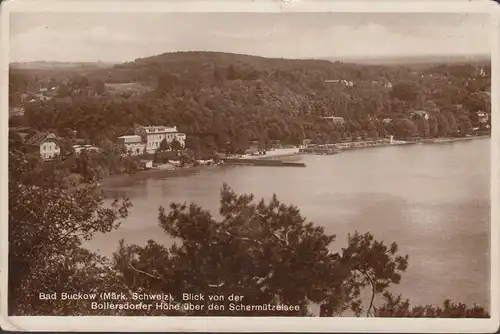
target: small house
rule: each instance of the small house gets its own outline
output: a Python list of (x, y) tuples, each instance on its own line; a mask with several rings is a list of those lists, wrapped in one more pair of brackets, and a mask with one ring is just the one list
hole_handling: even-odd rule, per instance
[(29, 149), (33, 150), (40, 154), (41, 158), (45, 160), (49, 160), (55, 158), (61, 154), (61, 143), (54, 133), (34, 132), (29, 134), (24, 137), (24, 146)]
[(141, 169), (148, 169), (153, 168), (153, 161), (151, 160), (141, 160), (139, 165)]
[(488, 122), (489, 118), (489, 115), (487, 113), (480, 111), (482, 112), (477, 112), (476, 114), (478, 118), (478, 122), (483, 124)]
[(331, 121), (334, 124), (341, 125), (345, 123), (345, 121), (343, 117), (329, 116), (325, 117), (322, 117), (323, 119)]
[(117, 147), (119, 151), (123, 154), (127, 155), (140, 155), (144, 153), (146, 149), (146, 145), (142, 141), (141, 136), (137, 135), (127, 135), (123, 136), (117, 138)]

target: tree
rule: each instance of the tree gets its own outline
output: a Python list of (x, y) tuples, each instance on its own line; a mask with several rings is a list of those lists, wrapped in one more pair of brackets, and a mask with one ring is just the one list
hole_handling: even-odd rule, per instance
[(159, 147), (159, 151), (165, 151), (169, 150), (171, 146), (170, 145), (166, 140), (167, 139), (163, 139), (160, 143)]
[(105, 93), (106, 91), (105, 83), (101, 80), (96, 80), (93, 84), (93, 88), (95, 92), (96, 93), (101, 95)]
[(426, 306), (411, 306), (409, 299), (403, 299), (402, 295), (395, 296), (387, 291), (383, 296), (386, 302), (376, 310), (376, 316), (381, 317), (413, 317), (440, 318), (486, 318), (490, 316), (484, 308), (474, 304), (471, 308), (462, 303), (453, 302), (448, 299), (444, 301), (442, 306), (424, 305)]
[(177, 87), (178, 87), (181, 81), (178, 75), (175, 75), (168, 72), (161, 74), (158, 76), (157, 83), (157, 88), (156, 90), (159, 95), (162, 96), (171, 92)]
[(97, 177), (96, 173), (92, 159), (92, 156), (86, 150), (82, 150), (78, 155), (76, 159), (76, 165), (74, 171), (76, 173), (78, 173), (82, 175), (85, 182), (92, 182)]
[(405, 118), (396, 121), (394, 126), (395, 132), (395, 136), (399, 138), (409, 138), (413, 137), (418, 136), (419, 132), (417, 127), (411, 119)]
[(409, 102), (414, 102), (418, 95), (418, 89), (417, 85), (413, 82), (402, 82), (395, 84), (392, 88), (391, 93), (391, 97), (402, 101)]
[(183, 147), (181, 143), (175, 138), (170, 142), (170, 147), (172, 150), (176, 152), (177, 151), (182, 150)]
[(426, 137), (428, 136), (430, 132), (430, 128), (428, 120), (427, 121), (424, 117), (418, 116), (416, 116), (413, 120), (414, 123), (418, 130), (418, 135), (421, 137)]
[[(399, 282), (401, 272), (405, 270), (407, 258), (396, 255), (397, 246), (393, 245), (389, 248), (382, 243), (374, 241), (370, 234), (363, 235), (356, 233), (350, 238), (349, 247), (340, 254), (330, 252), (328, 247), (335, 237), (324, 233), (324, 229), (306, 221), (296, 207), (283, 204), (274, 196), (270, 202), (255, 202), (253, 195), (237, 195), (225, 184), (221, 191), (221, 221), (216, 221), (209, 212), (194, 204), (171, 204), (169, 213), (160, 207), (159, 222), (165, 232), (181, 242), (168, 249), (151, 240), (146, 247), (122, 245), (115, 256), (116, 267), (122, 274), (131, 290), (137, 289), (174, 294), (174, 298), (181, 300), (181, 292), (228, 295), (235, 294), (244, 296), (245, 304), (255, 305), (280, 303), (300, 306), (287, 315), (303, 316), (308, 314), (307, 306), (312, 302), (328, 305), (338, 312), (351, 308), (360, 311), (360, 290), (373, 282), (375, 291), (379, 293), (392, 284)], [(249, 315), (279, 315), (284, 313), (258, 310), (231, 312), (227, 310), (222, 312), (193, 311), (188, 314)], [(371, 315), (372, 304), (367, 311)]]
[[(408, 255), (398, 255), (398, 245), (394, 242), (388, 245), (375, 239), (370, 233), (363, 234), (356, 232), (348, 237), (348, 245), (338, 253), (328, 250), (336, 235), (325, 234), (323, 228), (306, 221), (297, 208), (280, 202), (275, 195), (269, 202), (255, 200), (253, 195), (238, 195), (226, 185), (221, 188), (220, 220), (216, 220), (209, 212), (194, 204), (171, 203), (169, 212), (164, 208), (159, 209), (159, 224), (165, 232), (179, 242), (168, 248), (150, 240), (146, 246), (126, 245), (121, 241), (120, 246), (114, 257), (115, 268), (123, 279), (123, 284), (132, 291), (147, 291), (151, 293), (172, 293), (178, 304), (182, 299), (182, 293), (228, 296), (232, 294), (244, 297), (242, 303), (248, 305), (298, 305), (297, 309), (285, 313), (255, 309), (228, 311), (228, 299), (220, 301), (219, 305), (225, 305), (225, 310), (209, 310), (207, 300), (203, 310), (176, 309), (157, 311), (148, 311), (147, 315), (268, 315), (309, 316), (308, 306), (312, 303), (321, 304), (321, 316), (337, 316), (348, 310), (359, 316), (396, 316), (402, 312), (393, 303), (387, 302), (391, 286), (399, 283), (408, 265)], [(448, 309), (462, 316), (488, 317), (488, 313), (476, 305), (470, 310), (462, 304), (451, 304), (445, 300)], [(387, 301), (377, 307), (375, 295), (382, 295)], [(369, 291), (369, 300), (364, 303), (362, 291)], [(436, 316), (448, 316), (448, 312), (438, 312)], [(136, 315), (145, 313), (130, 311), (127, 315)], [(408, 316), (419, 316), (414, 312), (407, 312)]]
[(470, 94), (463, 99), (463, 103), (469, 111), (478, 111), (491, 112), (491, 95), (487, 92), (479, 91), (481, 92), (475, 92)]
[[(54, 179), (39, 160), (30, 162), (24, 154), (11, 145), (9, 152), (9, 310), (10, 315), (54, 315), (89, 314), (89, 305), (83, 305), (81, 301), (41, 300), (39, 293), (78, 293), (84, 291), (93, 292), (98, 289), (112, 288), (113, 292), (121, 290), (118, 277), (106, 264), (105, 259), (82, 248), (82, 241), (91, 239), (94, 234), (108, 232), (120, 225), (120, 219), (127, 216), (130, 203), (127, 199), (117, 200), (109, 207), (104, 207), (102, 197), (96, 193), (96, 185), (92, 184), (75, 190), (65, 189), (58, 180)], [(114, 287), (107, 285), (111, 281)]]
[(472, 124), (469, 118), (465, 116), (461, 116), (459, 119), (459, 126), (458, 124), (459, 130), (461, 135), (464, 136), (469, 133), (472, 129)]
[(239, 72), (235, 66), (231, 64), (226, 70), (226, 78), (229, 80), (235, 80), (240, 79), (241, 76)]
[(439, 137), (446, 137), (450, 131), (450, 127), (449, 122), (446, 116), (441, 113), (440, 113), (436, 115), (437, 123), (437, 133)]

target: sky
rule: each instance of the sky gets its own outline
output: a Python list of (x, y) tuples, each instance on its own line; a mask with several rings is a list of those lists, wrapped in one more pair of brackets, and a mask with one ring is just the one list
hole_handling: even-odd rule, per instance
[(87, 62), (92, 61), (122, 62), (169, 52), (182, 51), (216, 51), (247, 54), (281, 58), (344, 58), (482, 54), (490, 55), (490, 29), (488, 17), (484, 14), (442, 13), (196, 13), (47, 13), (10, 13), (10, 62), (50, 61)]

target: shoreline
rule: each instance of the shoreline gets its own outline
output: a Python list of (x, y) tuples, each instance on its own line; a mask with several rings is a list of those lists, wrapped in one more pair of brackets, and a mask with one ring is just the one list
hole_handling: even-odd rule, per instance
[[(107, 186), (111, 186), (115, 183), (121, 183), (125, 181), (135, 181), (147, 179), (155, 175), (167, 177), (184, 176), (188, 176), (194, 174), (198, 171), (208, 168), (214, 168), (220, 166), (216, 164), (210, 166), (204, 165), (166, 168), (158, 167), (139, 171), (134, 174), (119, 174), (111, 175), (99, 181), (99, 187)], [(456, 138), (428, 138), (419, 140), (407, 141), (396, 141), (392, 143), (387, 142), (381, 143), (373, 143), (369, 145), (356, 145), (356, 143), (361, 144), (367, 142), (352, 142), (333, 144), (328, 145), (346, 145), (340, 149), (340, 154), (344, 151), (381, 147), (397, 146), (421, 144), (437, 144), (491, 138), (489, 135), (483, 135), (479, 136), (475, 136)], [(265, 155), (242, 155), (239, 159), (274, 159), (304, 155), (313, 155), (311, 154), (304, 154), (299, 152), (299, 148), (277, 149), (270, 151)]]
[(199, 165), (195, 166), (168, 168), (153, 168), (145, 170), (138, 171), (133, 174), (117, 174), (106, 177), (99, 181), (99, 187), (107, 186), (111, 186), (115, 183), (121, 183), (124, 181), (135, 181), (147, 179), (153, 176), (162, 176), (166, 177), (179, 176), (187, 176), (191, 175), (195, 173), (199, 170), (216, 166), (209, 166)]
[(480, 139), (487, 139), (492, 137), (489, 135), (478, 135), (476, 136), (461, 137), (453, 138), (427, 138), (414, 141), (416, 143), (434, 144), (445, 143), (473, 140)]

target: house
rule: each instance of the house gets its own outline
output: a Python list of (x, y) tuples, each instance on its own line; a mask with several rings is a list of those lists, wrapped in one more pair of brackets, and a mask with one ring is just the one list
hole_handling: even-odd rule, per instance
[(73, 148), (76, 154), (80, 154), (82, 151), (95, 152), (99, 152), (100, 150), (98, 147), (90, 145), (73, 145)]
[(324, 119), (329, 120), (333, 123), (336, 124), (340, 124), (340, 125), (345, 123), (344, 118), (342, 117), (329, 116), (327, 117), (321, 117)]
[(153, 161), (151, 160), (141, 160), (140, 163), (140, 168), (143, 169), (148, 169), (153, 168)]
[(325, 83), (330, 83), (339, 84), (348, 87), (353, 87), (353, 82), (348, 80), (325, 80)]
[(303, 139), (301, 145), (301, 147), (306, 147), (311, 144), (312, 140), (310, 139)]
[(53, 159), (61, 154), (61, 143), (54, 133), (45, 133), (36, 131), (32, 131), (34, 132), (22, 134), (23, 142), (24, 146), (29, 149), (39, 153), (42, 159), (47, 160)]
[(153, 153), (160, 147), (160, 143), (164, 140), (170, 144), (174, 139), (178, 141), (181, 147), (185, 147), (186, 134), (178, 131), (177, 127), (157, 126), (140, 126), (135, 129), (135, 135), (140, 137), (145, 146), (148, 153)]
[(489, 118), (489, 115), (487, 113), (483, 112), (477, 112), (476, 114), (478, 118), (478, 122), (483, 124), (488, 122)]
[(137, 135), (125, 135), (117, 138), (117, 147), (120, 152), (125, 155), (139, 155), (144, 153), (146, 149), (146, 145), (142, 141), (141, 136)]
[[(87, 140), (83, 138), (73, 138), (72, 141), (74, 144), (75, 145), (86, 145), (88, 141), (89, 140)], [(72, 134), (75, 135), (77, 134), (77, 132), (73, 130), (72, 129)]]

